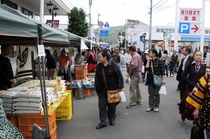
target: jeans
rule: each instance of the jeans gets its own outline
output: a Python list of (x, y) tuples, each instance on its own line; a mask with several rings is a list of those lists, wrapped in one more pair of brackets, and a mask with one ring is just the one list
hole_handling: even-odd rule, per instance
[(207, 131), (206, 129), (206, 135), (207, 139), (210, 139), (210, 131)]

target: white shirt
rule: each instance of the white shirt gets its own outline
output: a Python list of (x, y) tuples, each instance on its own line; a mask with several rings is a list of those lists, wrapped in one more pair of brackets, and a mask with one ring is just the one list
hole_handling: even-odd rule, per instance
[(186, 55), (183, 61), (182, 70), (183, 71), (184, 71), (186, 62), (189, 56), (188, 54), (187, 57)]
[(126, 53), (124, 54), (125, 58), (125, 62), (129, 64), (132, 58), (131, 54)]

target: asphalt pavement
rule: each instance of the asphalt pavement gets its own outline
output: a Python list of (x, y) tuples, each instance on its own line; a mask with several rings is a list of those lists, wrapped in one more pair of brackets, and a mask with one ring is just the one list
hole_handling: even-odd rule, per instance
[(140, 87), (142, 98), (142, 105), (138, 105), (138, 107), (134, 109), (126, 109), (126, 107), (129, 103), (129, 83), (125, 83), (124, 91), (128, 102), (120, 103), (117, 107), (117, 111), (116, 124), (113, 126), (108, 125), (107, 127), (97, 130), (95, 129), (99, 122), (98, 98), (94, 91), (92, 97), (87, 97), (83, 100), (77, 100), (75, 96), (73, 99), (73, 116), (71, 120), (67, 121), (57, 121), (57, 131), (58, 139), (190, 139), (190, 132), (192, 125), (192, 121), (187, 121), (183, 122), (178, 111), (179, 93), (176, 89), (178, 83), (174, 77), (166, 77), (166, 83), (167, 95), (161, 95), (160, 102), (159, 112), (145, 112), (148, 107), (148, 95), (147, 86), (144, 85), (144, 83), (140, 83)]

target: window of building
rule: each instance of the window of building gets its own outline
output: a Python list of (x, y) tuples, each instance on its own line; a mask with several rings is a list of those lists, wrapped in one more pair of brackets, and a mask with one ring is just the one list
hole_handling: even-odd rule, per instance
[(158, 28), (157, 27), (156, 32), (160, 32), (160, 29)]
[(8, 0), (1, 0), (1, 4), (5, 4), (10, 7), (17, 10), (17, 4), (14, 3)]
[(22, 13), (32, 18), (33, 18), (33, 12), (30, 11), (22, 7)]

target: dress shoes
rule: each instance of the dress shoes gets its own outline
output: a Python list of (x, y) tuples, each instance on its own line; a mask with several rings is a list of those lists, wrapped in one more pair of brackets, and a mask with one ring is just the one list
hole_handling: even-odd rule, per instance
[(96, 128), (96, 129), (100, 129), (106, 127), (108, 125), (103, 125), (99, 124)]
[(114, 121), (110, 121), (109, 123), (112, 127), (113, 125), (114, 127), (115, 123)]

